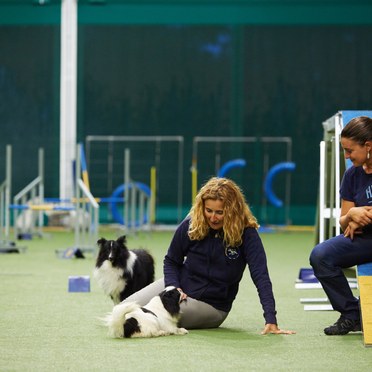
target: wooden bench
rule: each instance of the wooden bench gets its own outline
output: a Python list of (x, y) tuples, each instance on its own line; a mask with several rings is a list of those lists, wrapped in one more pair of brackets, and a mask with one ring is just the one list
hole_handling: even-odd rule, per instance
[(366, 264), (358, 265), (357, 268), (358, 284), (359, 288), (360, 300), (360, 304), (362, 320), (362, 324), (364, 343), (365, 346), (372, 346), (372, 263), (368, 263)]

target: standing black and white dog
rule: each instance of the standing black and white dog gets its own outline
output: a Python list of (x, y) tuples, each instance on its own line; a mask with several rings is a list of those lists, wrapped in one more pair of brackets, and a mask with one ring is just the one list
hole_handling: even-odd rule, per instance
[(114, 306), (113, 311), (106, 316), (103, 320), (104, 324), (109, 327), (109, 336), (116, 338), (153, 337), (172, 335), (184, 335), (188, 333), (186, 329), (177, 327), (180, 316), (180, 303), (183, 301), (179, 290), (172, 286), (166, 288), (158, 295), (154, 297), (143, 307), (139, 306), (136, 302), (125, 302)]
[(116, 305), (126, 298), (154, 281), (154, 259), (145, 249), (139, 249), (129, 250), (126, 245), (126, 237), (122, 236), (115, 240), (107, 240), (104, 238), (98, 239), (99, 250), (93, 275), (106, 295), (110, 296)]

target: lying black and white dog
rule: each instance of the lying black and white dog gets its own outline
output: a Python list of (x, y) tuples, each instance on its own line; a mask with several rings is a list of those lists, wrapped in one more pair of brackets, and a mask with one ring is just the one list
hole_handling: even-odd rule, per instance
[(107, 240), (104, 238), (98, 239), (99, 250), (93, 275), (106, 295), (110, 296), (116, 305), (126, 298), (154, 281), (154, 259), (145, 249), (137, 249), (129, 250), (126, 245), (126, 237), (122, 236), (115, 240)]
[(106, 316), (103, 320), (104, 324), (109, 327), (109, 336), (116, 338), (153, 337), (171, 335), (184, 335), (188, 333), (186, 329), (177, 327), (180, 316), (180, 304), (182, 301), (181, 294), (175, 287), (171, 286), (166, 288), (158, 295), (154, 297), (143, 307), (134, 302), (122, 303), (114, 306), (113, 311)]

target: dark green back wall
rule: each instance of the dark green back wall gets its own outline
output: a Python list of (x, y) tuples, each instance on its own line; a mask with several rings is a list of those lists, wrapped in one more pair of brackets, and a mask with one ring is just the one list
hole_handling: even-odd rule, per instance
[[(79, 1), (78, 139), (83, 142), (90, 135), (180, 135), (185, 137), (183, 184), (183, 203), (186, 210), (190, 204), (192, 140), (194, 136), (287, 136), (293, 140), (292, 158), (297, 167), (291, 175), (291, 218), (293, 223), (312, 224), (315, 218), (319, 162), (319, 142), (323, 136), (322, 121), (341, 110), (363, 110), (372, 108), (371, 45), (372, 40), (371, 5), (369, 1), (301, 1), (297, 2), (271, 1), (201, 1), (197, 2), (109, 1), (97, 5), (87, 1)], [(46, 196), (58, 196), (59, 132), (59, 14), (60, 1), (50, 1), (49, 5), (37, 6), (30, 1), (0, 1), (0, 178), (4, 171), (5, 144), (10, 143), (14, 146), (13, 194), (37, 175), (37, 147), (44, 146), (46, 154)], [(266, 167), (285, 160), (285, 149), (282, 145), (261, 146), (221, 145), (202, 145), (199, 152), (199, 184), (216, 172), (216, 165), (240, 157), (248, 160), (245, 168), (231, 171), (230, 176), (241, 184), (256, 214), (264, 219), (261, 207), (265, 202), (262, 187), (265, 154)], [(159, 204), (166, 208), (176, 205), (177, 148), (175, 144), (163, 144), (159, 146), (132, 145), (132, 173), (137, 180), (149, 184), (149, 168), (161, 158)], [(107, 148), (99, 147), (92, 154), (90, 172), (93, 190), (97, 196), (108, 196), (122, 179), (122, 145), (115, 147), (116, 160), (115, 177), (109, 184), (106, 174)], [(275, 183), (275, 191), (281, 199), (285, 193), (285, 175), (279, 175)], [(274, 209), (271, 220), (283, 221), (283, 214)]]
[[(316, 204), (319, 161), (319, 143), (323, 135), (321, 122), (341, 109), (361, 109), (370, 107), (372, 102), (372, 78), (369, 72), (372, 56), (368, 47), (372, 39), (372, 26), (362, 26), (160, 26), (82, 26), (81, 35), (84, 47), (81, 51), (83, 57), (81, 122), (84, 134), (143, 135), (181, 135), (185, 137), (185, 184), (190, 186), (191, 144), (193, 136), (289, 136), (293, 141), (292, 159), (298, 166), (292, 177), (292, 204), (302, 206)], [(231, 146), (223, 145), (221, 163), (241, 156), (249, 162), (246, 168), (232, 173), (242, 184), (251, 203), (256, 206), (261, 203), (263, 155), (258, 153), (263, 149), (252, 146)], [(204, 165), (198, 179), (202, 181), (215, 172), (215, 147), (205, 147), (198, 162)], [(284, 147), (275, 149), (272, 145), (270, 165), (286, 159)], [(279, 181), (275, 188), (279, 195), (284, 196), (284, 182)], [(184, 199), (189, 200), (190, 192), (186, 185)], [(164, 188), (158, 192), (169, 195), (169, 190)]]

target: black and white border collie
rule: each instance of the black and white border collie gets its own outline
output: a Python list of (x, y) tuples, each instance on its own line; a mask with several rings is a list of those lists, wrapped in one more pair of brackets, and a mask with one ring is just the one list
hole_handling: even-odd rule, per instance
[(110, 296), (114, 304), (118, 304), (123, 300), (132, 294), (143, 288), (154, 281), (154, 259), (145, 249), (137, 249), (129, 250), (126, 245), (126, 237), (122, 236), (115, 240), (107, 240), (103, 237), (97, 241), (99, 248), (99, 252), (96, 261), (96, 265), (93, 274), (99, 285), (103, 290), (106, 295)]
[(171, 286), (166, 288), (160, 294), (154, 297), (143, 307), (134, 302), (124, 302), (114, 306), (113, 311), (106, 316), (103, 320), (104, 324), (109, 327), (109, 335), (114, 338), (154, 337), (172, 335), (184, 335), (188, 333), (186, 329), (177, 327), (180, 316), (180, 304), (182, 301), (182, 294), (175, 287)]

